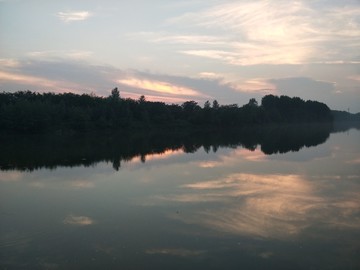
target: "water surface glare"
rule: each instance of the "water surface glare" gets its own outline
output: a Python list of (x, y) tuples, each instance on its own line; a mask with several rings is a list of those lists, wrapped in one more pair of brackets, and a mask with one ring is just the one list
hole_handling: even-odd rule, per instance
[[(1, 208), (0, 243), (0, 269), (7, 269), (349, 269), (360, 269), (360, 129), (351, 129), (345, 132), (331, 133), (325, 142), (280, 154), (276, 150), (268, 156), (260, 146), (250, 149), (240, 146), (212, 148), (204, 145), (194, 151), (184, 151), (183, 147), (167, 147), (167, 151), (155, 151), (130, 158), (114, 166), (114, 160), (99, 158), (95, 163), (78, 163), (68, 167), (65, 162), (51, 168), (38, 166), (26, 170), (26, 161), (21, 161), (23, 170), (13, 164), (14, 159), (0, 171)], [(33, 152), (35, 161), (37, 153)]]

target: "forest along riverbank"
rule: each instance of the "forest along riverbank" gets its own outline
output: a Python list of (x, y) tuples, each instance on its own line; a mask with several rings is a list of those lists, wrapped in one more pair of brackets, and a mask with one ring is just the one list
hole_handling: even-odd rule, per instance
[[(293, 97), (268, 95), (263, 97), (260, 104), (254, 99), (250, 99), (248, 103), (242, 106), (237, 104), (221, 105), (216, 101), (206, 101), (202, 107), (196, 101), (187, 101), (182, 104), (166, 104), (162, 102), (155, 102), (147, 101), (143, 95), (138, 100), (121, 98), (119, 92), (116, 87), (108, 97), (99, 97), (94, 95), (66, 93), (62, 94), (48, 93), (39, 93), (27, 91), (12, 93), (0, 92), (0, 133), (22, 134), (54, 132), (78, 132), (100, 130), (124, 130), (175, 129), (179, 132), (184, 129), (208, 130), (225, 129), (235, 129), (243, 127), (276, 123), (300, 123), (333, 122), (334, 114), (326, 104), (315, 101), (305, 101), (297, 97)], [(344, 116), (338, 113), (337, 116)], [(360, 119), (359, 115), (355, 116)]]

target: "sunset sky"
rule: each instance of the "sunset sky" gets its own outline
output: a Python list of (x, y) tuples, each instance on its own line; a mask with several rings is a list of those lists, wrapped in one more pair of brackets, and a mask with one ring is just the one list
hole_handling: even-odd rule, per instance
[(118, 87), (122, 97), (138, 98), (144, 94), (148, 100), (157, 100), (169, 103), (181, 103), (187, 100), (196, 100), (201, 106), (207, 100), (217, 99), (220, 104), (246, 104), (252, 96), (260, 102), (262, 96), (268, 94), (297, 96), (327, 103), (333, 109), (360, 112), (360, 0), (302, 0), (298, 1), (280, 0), (231, 0), (121, 0), (117, 1), (73, 0), (52, 1), (48, 0), (0, 0), (0, 91), (12, 92), (21, 90), (86, 93), (108, 96), (114, 87)]

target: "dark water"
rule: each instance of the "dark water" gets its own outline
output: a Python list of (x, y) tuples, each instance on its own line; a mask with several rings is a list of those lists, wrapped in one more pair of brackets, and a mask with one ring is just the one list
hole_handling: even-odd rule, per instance
[(324, 125), (292, 126), (242, 130), (235, 133), (208, 133), (160, 135), (110, 134), (10, 137), (2, 137), (0, 160), (0, 269), (360, 269), (360, 130)]

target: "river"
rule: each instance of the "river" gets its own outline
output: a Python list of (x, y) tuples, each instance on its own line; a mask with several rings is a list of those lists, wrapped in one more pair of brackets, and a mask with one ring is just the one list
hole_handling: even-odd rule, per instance
[(183, 135), (175, 138), (153, 134), (145, 139), (131, 135), (78, 136), (55, 138), (18, 138), (2, 142), (0, 158), (0, 192), (1, 198), (0, 269), (277, 269), (360, 269), (360, 130), (354, 128), (333, 130), (327, 127), (317, 128), (313, 125), (299, 128), (287, 127), (243, 131), (238, 134)]

